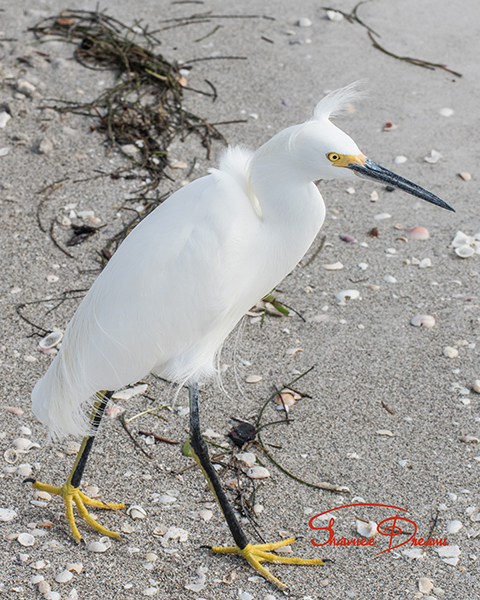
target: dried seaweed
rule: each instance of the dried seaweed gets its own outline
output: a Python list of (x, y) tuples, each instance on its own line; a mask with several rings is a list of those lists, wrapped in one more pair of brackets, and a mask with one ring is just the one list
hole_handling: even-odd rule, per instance
[(374, 0), (362, 0), (356, 4), (349, 14), (336, 8), (322, 7), (322, 10), (327, 11), (333, 11), (340, 14), (350, 23), (354, 24), (356, 23), (367, 29), (367, 33), (374, 47), (390, 57), (424, 68), (432, 70), (441, 69), (458, 77), (462, 77), (463, 75), (450, 69), (444, 64), (438, 63), (434, 63), (420, 59), (398, 55), (388, 50), (377, 41), (374, 36), (381, 37), (381, 36), (362, 20), (358, 17), (358, 9), (363, 5)]
[[(72, 113), (87, 116), (95, 120), (93, 128), (105, 135), (109, 146), (119, 148), (132, 162), (132, 167), (147, 171), (137, 198), (147, 205), (140, 215), (136, 214), (121, 232), (108, 240), (104, 250), (111, 254), (133, 226), (151, 212), (165, 199), (166, 195), (147, 196), (148, 192), (156, 190), (160, 181), (169, 175), (164, 171), (169, 165), (167, 156), (169, 146), (175, 137), (183, 140), (192, 133), (200, 139), (210, 159), (213, 140), (226, 141), (215, 125), (185, 109), (183, 105), (184, 91), (193, 91), (217, 99), (216, 87), (207, 80), (208, 89), (196, 90), (188, 87), (178, 65), (167, 61), (156, 49), (160, 42), (156, 35), (137, 22), (130, 27), (99, 11), (65, 10), (58, 15), (44, 20), (31, 29), (39, 43), (55, 39), (75, 44), (74, 56), (79, 63), (90, 69), (114, 71), (116, 77), (114, 85), (106, 89), (92, 102), (80, 103), (63, 100), (48, 100), (48, 107), (63, 113)], [(67, 252), (56, 243), (62, 251)]]

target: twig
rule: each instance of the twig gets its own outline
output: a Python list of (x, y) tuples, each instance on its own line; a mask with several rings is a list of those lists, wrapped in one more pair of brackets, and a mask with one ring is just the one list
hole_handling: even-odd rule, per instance
[(322, 250), (326, 241), (326, 236), (323, 236), (319, 247), (310, 258), (305, 265), (302, 265), (302, 268), (306, 268), (318, 255)]
[(181, 442), (175, 441), (173, 441), (163, 437), (157, 435), (153, 433), (143, 432), (145, 431), (138, 431), (138, 435), (143, 435), (147, 437), (153, 437), (156, 441), (160, 441), (169, 444), (173, 445), (177, 445)]
[(381, 406), (387, 410), (391, 415), (395, 415), (395, 413), (382, 399), (381, 404)]
[(118, 418), (123, 428), (126, 432), (136, 447), (147, 457), (152, 460), (153, 460), (153, 456), (152, 456), (145, 451), (143, 447), (139, 444), (130, 431), (127, 426), (126, 421), (125, 423), (124, 413), (122, 413)]
[(214, 34), (223, 26), (221, 25), (217, 25), (214, 29), (207, 34), (202, 37), (195, 40), (194, 41), (195, 43), (200, 42), (208, 38)]
[(49, 231), (49, 235), (54, 245), (66, 255), (70, 258), (75, 259), (75, 257), (63, 248), (58, 242), (55, 238), (53, 233), (54, 231), (55, 221), (51, 221), (51, 226)]

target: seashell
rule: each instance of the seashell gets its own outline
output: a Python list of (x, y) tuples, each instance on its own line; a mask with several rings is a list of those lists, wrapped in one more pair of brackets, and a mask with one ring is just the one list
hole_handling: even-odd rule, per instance
[(449, 117), (453, 115), (454, 113), (453, 109), (449, 108), (443, 108), (438, 111), (438, 112), (441, 116), (445, 117)]
[(458, 545), (452, 545), (448, 544), (450, 545), (440, 547), (436, 547), (435, 550), (440, 557), (443, 558), (458, 557), (461, 553), (461, 552)]
[(375, 202), (379, 200), (379, 196), (377, 190), (376, 192), (375, 190), (371, 192), (370, 197), (371, 202)]
[(252, 509), (256, 516), (258, 516), (263, 512), (264, 508), (264, 506), (260, 504), (255, 504), (252, 508)]
[(177, 498), (168, 494), (162, 494), (155, 498), (156, 502), (167, 505), (167, 504), (171, 504), (177, 501)]
[(245, 463), (247, 466), (252, 467), (254, 466), (256, 462), (256, 455), (250, 452), (240, 452), (235, 455), (235, 458), (240, 461)]
[(286, 407), (293, 406), (296, 402), (295, 398), (294, 397), (291, 393), (287, 392), (282, 392), (281, 394), (277, 395), (276, 394), (275, 401), (277, 405), (279, 405), (280, 410), (285, 405)]
[(353, 236), (349, 234), (340, 234), (339, 237), (341, 240), (347, 243), (356, 243), (357, 241), (357, 239)]
[(42, 559), (30, 564), (30, 567), (36, 570), (38, 570), (42, 569), (46, 567), (50, 564), (49, 561), (46, 561)]
[(68, 455), (74, 455), (78, 454), (79, 451), (81, 446), (78, 442), (69, 442), (67, 446), (66, 453)]
[(61, 596), (59, 592), (54, 591), (50, 591), (45, 594), (44, 597), (45, 600), (61, 600)]
[(58, 281), (59, 281), (59, 277), (51, 274), (52, 275), (48, 275), (47, 278), (46, 278), (49, 283), (54, 283)]
[(347, 300), (351, 300), (358, 299), (360, 296), (360, 292), (356, 290), (350, 289), (348, 290), (344, 290), (336, 294), (335, 297), (339, 302), (343, 303)]
[(50, 349), (55, 347), (61, 342), (63, 337), (63, 333), (59, 331), (54, 331), (42, 339), (39, 343), (40, 348), (45, 349)]
[(31, 436), (32, 433), (30, 428), (29, 428), (25, 426), (21, 426), (19, 429), (19, 432), (24, 435)]
[(127, 515), (131, 516), (132, 519), (144, 519), (147, 515), (146, 511), (139, 505), (131, 505), (127, 510)]
[(282, 312), (277, 309), (273, 304), (269, 302), (265, 302), (265, 309), (267, 313), (273, 316), (281, 317), (285, 316)]
[(442, 155), (437, 151), (433, 149), (432, 149), (429, 156), (425, 157), (424, 158), (424, 159), (427, 163), (434, 164), (438, 162), (442, 157)]
[(338, 21), (343, 20), (344, 17), (343, 16), (340, 12), (332, 10), (327, 10), (326, 13), (328, 19), (332, 21)]
[(383, 279), (385, 282), (392, 283), (397, 283), (397, 282), (396, 278), (390, 275), (385, 275)]
[(457, 349), (453, 347), (448, 346), (443, 349), (443, 353), (445, 357), (450, 358), (454, 358), (458, 357), (458, 353), (459, 354)]
[(303, 352), (303, 349), (302, 349), (298, 347), (293, 347), (295, 348), (290, 348), (286, 350), (285, 354), (287, 355), (285, 356), (294, 356), (299, 352)]
[(406, 156), (402, 155), (397, 155), (393, 160), (394, 163), (397, 164), (402, 164), (406, 162), (407, 162), (408, 158)]
[(100, 553), (106, 552), (107, 548), (108, 549), (106, 545), (98, 541), (94, 541), (96, 542), (92, 542), (88, 545), (87, 550), (91, 552)]
[(159, 589), (158, 587), (150, 587), (143, 590), (143, 595), (150, 597), (151, 597), (158, 593)]
[(56, 575), (55, 580), (56, 582), (61, 583), (66, 583), (70, 581), (73, 577), (73, 573), (68, 570), (64, 570)]
[(377, 430), (376, 434), (390, 437), (394, 437), (394, 434), (389, 430)]
[(322, 266), (325, 270), (329, 270), (331, 271), (336, 270), (340, 270), (344, 268), (344, 266), (341, 262), (337, 262), (335, 263), (322, 265)]
[(27, 464), (22, 464), (17, 467), (17, 468), (15, 472), (16, 475), (24, 477), (28, 477), (33, 473), (33, 469), (31, 465)]
[(460, 441), (464, 443), (480, 443), (480, 439), (476, 437), (475, 437), (468, 434), (467, 435), (460, 437)]
[(163, 536), (162, 542), (162, 546), (168, 547), (168, 540), (173, 540), (177, 539), (181, 542), (186, 542), (188, 538), (189, 532), (181, 528), (175, 527), (169, 527)]
[(458, 230), (454, 238), (451, 243), (451, 246), (455, 248), (455, 247), (459, 247), (464, 245), (468, 245), (472, 244), (475, 240), (475, 238), (470, 236), (468, 236), (463, 232)]
[(4, 111), (0, 112), (0, 129), (6, 128), (5, 127), (10, 119), (11, 119), (11, 115), (7, 112)]
[(356, 525), (357, 533), (363, 537), (367, 538), (372, 537), (377, 534), (377, 524), (372, 521), (367, 522), (357, 519)]
[(66, 565), (66, 569), (69, 571), (73, 571), (78, 574), (79, 574), (82, 572), (83, 568), (83, 564), (81, 563), (67, 563)]
[(411, 229), (407, 230), (407, 235), (412, 239), (421, 240), (425, 240), (429, 239), (430, 235), (428, 230), (424, 227), (420, 226), (418, 226)]
[(309, 27), (312, 25), (312, 21), (308, 18), (306, 17), (302, 17), (297, 21), (297, 25), (300, 27)]
[(426, 577), (421, 577), (419, 581), (418, 580), (418, 585), (419, 591), (423, 593), (424, 594), (428, 594), (433, 588), (433, 581), (430, 579)]
[(473, 387), (474, 391), (480, 394), (480, 379), (479, 379), (474, 382)]
[(126, 412), (124, 408), (114, 403), (109, 403), (105, 411), (105, 415), (110, 419), (114, 419), (120, 415), (121, 413)]
[(466, 181), (470, 181), (472, 178), (471, 174), (467, 172), (461, 172), (457, 174), (462, 180)]
[(112, 395), (112, 399), (123, 400), (127, 400), (137, 395), (144, 394), (148, 388), (148, 384), (141, 384), (131, 388), (127, 388), (116, 393)]
[(397, 252), (395, 248), (387, 248), (385, 251), (386, 253), (391, 255), (395, 255)]
[(36, 585), (45, 579), (44, 578), (44, 577), (40, 575), (36, 575), (31, 578), (30, 581), (31, 584)]
[(262, 376), (256, 375), (250, 375), (245, 378), (245, 382), (248, 383), (256, 383), (260, 382), (263, 378)]
[(18, 535), (17, 540), (21, 545), (26, 547), (33, 546), (35, 542), (35, 537), (32, 535), (28, 533), (20, 533), (22, 534)]
[(357, 264), (357, 267), (361, 269), (362, 271), (367, 269), (368, 268), (368, 264), (366, 263), (361, 262)]
[(462, 258), (466, 258), (471, 257), (474, 253), (475, 255), (475, 250), (472, 246), (468, 245), (464, 245), (455, 248), (455, 252), (458, 256)]
[(254, 466), (256, 467), (251, 467), (247, 472), (246, 474), (249, 478), (254, 479), (264, 479), (270, 477), (270, 473), (269, 472), (266, 468), (258, 466)]
[(422, 326), (426, 328), (430, 328), (434, 327), (435, 323), (435, 320), (433, 316), (427, 315), (416, 315), (411, 319), (410, 324), (417, 327)]
[(374, 219), (379, 221), (382, 220), (386, 220), (391, 218), (393, 216), (388, 213), (380, 213), (375, 215), (374, 214)]
[(43, 578), (39, 581), (38, 586), (38, 591), (43, 594), (47, 594), (51, 592), (51, 587), (49, 583), (45, 580), (44, 580), (43, 576), (39, 576)]
[(213, 511), (208, 509), (203, 509), (198, 512), (199, 517), (203, 520), (207, 522), (210, 521), (213, 515)]
[(9, 464), (14, 464), (18, 459), (18, 454), (15, 449), (11, 448), (7, 449), (4, 453), (4, 457), (5, 461)]
[(418, 266), (420, 269), (429, 268), (432, 266), (432, 263), (430, 258), (426, 258), (421, 260)]
[(15, 438), (17, 439), (13, 440), (12, 445), (14, 449), (20, 452), (25, 452), (30, 445), (31, 441), (25, 438)]
[(22, 415), (24, 412), (21, 408), (17, 407), (6, 407), (7, 412), (8, 412), (11, 414), (17, 415)]
[(8, 522), (16, 518), (17, 514), (14, 510), (10, 509), (0, 508), (0, 522)]
[(447, 533), (453, 534), (458, 532), (463, 526), (463, 524), (458, 520), (452, 520), (447, 524), (446, 529)]

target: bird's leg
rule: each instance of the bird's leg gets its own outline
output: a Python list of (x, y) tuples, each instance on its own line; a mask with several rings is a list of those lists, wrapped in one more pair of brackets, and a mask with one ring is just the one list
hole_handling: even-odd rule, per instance
[(264, 544), (251, 544), (244, 533), (227, 498), (214, 468), (210, 460), (206, 444), (201, 435), (199, 413), (198, 384), (189, 384), (190, 408), (190, 448), (194, 458), (200, 467), (223, 513), (236, 545), (232, 547), (214, 547), (210, 549), (216, 553), (234, 553), (239, 554), (247, 560), (257, 572), (267, 580), (281, 589), (285, 589), (285, 585), (272, 575), (266, 568), (261, 565), (262, 560), (275, 563), (307, 565), (324, 565), (323, 561), (319, 559), (306, 559), (291, 557), (282, 557), (271, 553), (271, 551), (294, 542), (294, 538), (287, 539), (276, 543)]
[(111, 531), (98, 524), (90, 515), (85, 507), (87, 505), (107, 509), (120, 509), (125, 508), (125, 504), (109, 504), (90, 498), (79, 490), (81, 479), (102, 417), (107, 404), (113, 392), (102, 391), (97, 393), (97, 397), (90, 417), (91, 435), (83, 438), (80, 449), (77, 455), (72, 469), (64, 485), (59, 487), (44, 484), (30, 478), (23, 481), (31, 483), (35, 489), (62, 496), (64, 501), (67, 520), (75, 540), (80, 543), (82, 539), (75, 522), (73, 510), (73, 502), (76, 506), (79, 515), (93, 528), (102, 534), (114, 538), (119, 538), (119, 534)]

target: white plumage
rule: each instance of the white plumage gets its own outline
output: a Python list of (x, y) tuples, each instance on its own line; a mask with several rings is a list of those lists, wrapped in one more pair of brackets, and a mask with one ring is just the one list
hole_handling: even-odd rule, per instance
[(219, 169), (177, 191), (134, 229), (122, 244), (89, 291), (66, 329), (61, 349), (45, 375), (35, 386), (32, 396), (34, 413), (55, 435), (86, 435), (89, 431), (87, 406), (98, 390), (115, 390), (142, 379), (152, 371), (178, 384), (205, 378), (214, 373), (214, 358), (225, 339), (247, 310), (273, 288), (292, 270), (308, 249), (323, 223), (325, 212), (323, 200), (313, 181), (341, 177), (354, 179), (355, 173), (349, 168), (337, 168), (326, 155), (333, 152), (346, 157), (364, 157), (354, 142), (327, 119), (353, 98), (353, 85), (325, 97), (317, 106), (312, 121), (283, 130), (254, 153), (237, 147), (228, 149), (220, 162)]

